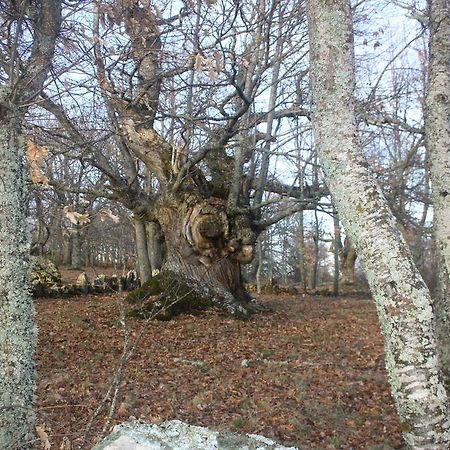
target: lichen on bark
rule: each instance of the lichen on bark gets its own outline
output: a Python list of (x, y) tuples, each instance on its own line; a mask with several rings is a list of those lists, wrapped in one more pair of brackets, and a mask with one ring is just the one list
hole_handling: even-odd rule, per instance
[(354, 92), (354, 65), (351, 10), (348, 0), (309, 0), (307, 4), (311, 52), (310, 78), (313, 109), (313, 130), (316, 144), (333, 201), (346, 230), (354, 245), (363, 265), (376, 304), (381, 327), (385, 340), (386, 365), (393, 395), (403, 427), (403, 435), (408, 445), (415, 449), (442, 449), (450, 447), (450, 424), (448, 418), (448, 401), (440, 371), (430, 294), (418, 271), (380, 188), (371, 176), (360, 155), (356, 122)]
[(36, 333), (33, 304), (28, 287), (30, 246), (26, 216), (26, 170), (22, 129), (25, 113), (34, 100), (41, 92), (50, 67), (61, 22), (61, 0), (41, 0), (35, 2), (3, 3), (2, 8), (16, 12), (7, 20), (10, 30), (4, 36), (11, 39), (4, 44), (9, 48), (11, 60), (6, 63), (8, 70), (2, 70), (2, 84), (0, 88), (0, 449), (26, 449), (32, 447), (34, 432), (33, 398), (35, 390), (35, 371), (33, 358)]
[(32, 404), (35, 387), (33, 355), (36, 336), (36, 329), (34, 323), (34, 310), (31, 296), (27, 288), (29, 271), (29, 241), (27, 230), (25, 204), (26, 206), (24, 151), (24, 143), (20, 133), (19, 124), (11, 115), (0, 119), (0, 172), (1, 176), (0, 189), (0, 448), (26, 448), (26, 443), (32, 442), (34, 418)]
[(434, 308), (436, 316), (436, 324), (439, 349), (448, 392), (450, 392), (450, 233), (449, 229), (450, 217), (450, 7), (447, 0), (431, 0), (430, 5), (430, 57), (425, 116), (425, 134), (427, 150), (429, 154), (433, 207), (434, 237), (438, 259), (438, 288), (434, 301)]

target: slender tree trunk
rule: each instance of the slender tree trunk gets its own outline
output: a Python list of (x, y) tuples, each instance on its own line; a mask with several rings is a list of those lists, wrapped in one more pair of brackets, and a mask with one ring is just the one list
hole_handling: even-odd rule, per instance
[(151, 275), (154, 276), (158, 274), (161, 270), (163, 261), (163, 238), (160, 225), (156, 222), (146, 222), (147, 242), (147, 247), (149, 260), (151, 271)]
[(297, 241), (298, 265), (300, 276), (300, 283), (302, 287), (303, 292), (307, 292), (307, 276), (305, 262), (305, 256), (304, 233), (304, 212), (301, 210), (298, 214), (299, 220), (298, 232)]
[(267, 260), (267, 277), (266, 284), (272, 288), (274, 284), (274, 265), (273, 244), (273, 230), (269, 229), (266, 233), (266, 237), (265, 256)]
[(272, 287), (273, 287), (275, 283), (274, 276), (274, 270), (273, 272), (274, 266), (274, 262), (271, 254), (270, 257), (268, 261), (268, 265), (267, 284)]
[(151, 276), (151, 269), (147, 244), (147, 234), (144, 220), (135, 217), (133, 222), (135, 230), (135, 238), (137, 257), (137, 261), (140, 280), (141, 284), (145, 283)]
[(50, 253), (53, 261), (58, 265), (67, 265), (66, 257), (67, 239), (64, 233), (64, 229), (62, 226), (62, 222), (63, 212), (61, 207), (57, 207), (54, 212), (51, 216), (52, 220), (49, 226), (49, 234), (52, 238), (49, 243), (50, 249)]
[(313, 265), (311, 273), (311, 286), (312, 290), (316, 290), (318, 279), (319, 255), (320, 233), (320, 229), (318, 220), (317, 209), (314, 212), (314, 230), (313, 234), (314, 250), (314, 256)]
[(340, 224), (339, 217), (337, 211), (333, 207), (334, 211), (333, 217), (334, 225), (334, 271), (333, 294), (335, 296), (339, 296), (339, 280), (340, 276), (339, 257), (341, 242)]
[(344, 241), (344, 245), (340, 250), (339, 258), (340, 256), (340, 267), (342, 283), (344, 284), (353, 285), (355, 284), (355, 267), (357, 256), (356, 250), (352, 244), (350, 239), (346, 236)]
[(262, 235), (259, 240), (258, 238), (257, 245), (257, 262), (256, 279), (257, 293), (260, 294), (262, 290), (261, 287), (261, 280), (263, 264), (263, 258), (262, 239)]
[(393, 395), (402, 424), (404, 438), (411, 449), (450, 449), (450, 433), (448, 415), (448, 400), (440, 371), (430, 294), (414, 263), (408, 247), (401, 234), (381, 190), (372, 177), (359, 153), (354, 100), (354, 64), (351, 10), (348, 0), (309, 0), (307, 9), (310, 37), (311, 62), (310, 75), (313, 109), (313, 131), (327, 182), (343, 225), (352, 240), (361, 259), (373, 294), (385, 340), (386, 365)]
[(44, 216), (42, 200), (38, 194), (34, 196), (36, 207), (36, 225), (32, 241), (31, 254), (39, 256), (44, 256), (44, 247), (49, 237), (49, 233), (44, 220)]
[(63, 236), (64, 239), (63, 244), (63, 252), (62, 256), (63, 260), (63, 264), (68, 267), (70, 267), (71, 263), (72, 247), (72, 238), (69, 236)]
[[(270, 159), (270, 152), (275, 111), (276, 104), (280, 70), (281, 66), (281, 53), (282, 55), (284, 41), (282, 37), (283, 31), (283, 22), (280, 20), (278, 28), (278, 37), (276, 51), (275, 64), (272, 70), (272, 80), (270, 92), (268, 109), (269, 113), (267, 118), (265, 143), (262, 152), (260, 172), (258, 182), (258, 187), (255, 192), (254, 203), (258, 205), (262, 202), (264, 191), (264, 187), (267, 181)], [(252, 75), (250, 72), (250, 78)]]
[(450, 225), (450, 8), (448, 0), (432, 0), (430, 14), (431, 39), (430, 44), (430, 67), (426, 105), (425, 123), (426, 139), (431, 165), (430, 169), (432, 186), (434, 236), (438, 257), (438, 291), (434, 305), (438, 342), (448, 392), (450, 392), (450, 234), (449, 229)]
[(281, 276), (282, 280), (282, 284), (286, 286), (288, 283), (288, 274), (287, 253), (288, 250), (287, 245), (287, 231), (286, 229), (282, 231), (283, 235), (282, 257), (282, 272)]
[[(12, 111), (4, 117), (0, 112), (0, 285), (0, 449), (17, 448), (31, 448), (34, 430), (34, 416), (32, 405), (35, 386), (33, 355), (36, 337), (36, 328), (34, 324), (34, 309), (30, 292), (25, 288), (28, 284), (30, 244), (25, 209), (27, 201), (25, 187), (26, 170), (24, 160), (24, 142), (20, 132), (20, 123), (15, 116), (20, 114), (16, 111)], [(4, 100), (0, 92), (0, 111), (4, 111)]]
[(78, 270), (81, 268), (81, 239), (79, 226), (75, 225), (73, 229), (73, 233), (71, 235), (72, 239), (71, 256), (71, 269)]

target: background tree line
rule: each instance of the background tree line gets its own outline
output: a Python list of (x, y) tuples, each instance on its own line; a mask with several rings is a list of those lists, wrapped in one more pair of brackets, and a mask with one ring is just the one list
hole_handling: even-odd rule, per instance
[[(83, 214), (90, 204), (108, 202), (107, 208), (117, 209), (117, 199), (130, 219), (122, 220), (122, 226), (134, 225), (141, 279), (147, 279), (151, 272), (151, 248), (160, 244), (160, 238), (152, 242), (151, 222), (145, 209), (159, 193), (160, 186), (155, 174), (126, 147), (116, 116), (121, 109), (143, 112), (142, 122), (152, 123), (170, 145), (177, 146), (169, 155), (172, 164), (179, 166), (193, 153), (199, 153), (222, 132), (225, 152), (206, 155), (196, 164), (205, 174), (188, 174), (197, 189), (227, 190), (232, 179), (234, 188), (227, 195), (227, 201), (250, 206), (264, 229), (273, 222), (280, 221), (278, 225), (259, 237), (263, 254), (259, 275), (271, 279), (271, 265), (264, 263), (273, 259), (279, 281), (307, 282), (313, 288), (333, 273), (333, 257), (326, 249), (341, 256), (341, 279), (353, 280), (354, 252), (342, 229), (332, 225), (334, 212), (322, 181), (322, 175), (311, 137), (308, 90), (307, 38), (303, 3), (216, 4), (205, 2), (188, 3), (179, 10), (171, 3), (160, 2), (154, 11), (143, 11), (132, 3), (123, 10), (114, 3), (104, 5), (96, 12), (84, 6), (71, 12), (73, 33), (64, 38), (60, 54), (54, 62), (60, 65), (60, 74), (41, 103), (31, 116), (33, 133), (38, 131), (38, 143), (51, 151), (42, 168), (57, 193), (37, 187), (34, 204), (41, 198), (46, 206), (45, 227), (52, 228), (47, 245), (58, 262), (70, 263), (72, 242), (79, 232), (70, 228), (61, 236), (65, 218), (61, 210), (66, 205)], [(423, 137), (422, 108), (425, 89), (427, 56), (426, 33), (416, 8), (406, 12), (387, 4), (387, 10), (409, 14), (404, 26), (404, 36), (397, 37), (377, 15), (378, 5), (363, 1), (354, 8), (357, 50), (359, 130), (366, 160), (380, 183), (429, 284), (433, 284), (429, 171)], [(116, 34), (129, 20), (157, 33), (151, 42), (142, 43), (148, 50), (133, 50), (133, 40), (126, 42)], [(78, 230), (86, 239), (85, 249), (93, 249), (88, 237), (93, 224)], [(217, 30), (212, 26), (219, 18), (227, 17), (228, 25)], [(133, 250), (125, 244), (118, 259), (122, 261)], [(249, 276), (254, 282), (258, 265), (256, 257)], [(83, 255), (85, 262), (112, 257)], [(139, 89), (147, 89), (145, 99), (140, 97)], [(288, 228), (293, 238), (284, 237)], [(115, 239), (112, 233), (102, 237)]]

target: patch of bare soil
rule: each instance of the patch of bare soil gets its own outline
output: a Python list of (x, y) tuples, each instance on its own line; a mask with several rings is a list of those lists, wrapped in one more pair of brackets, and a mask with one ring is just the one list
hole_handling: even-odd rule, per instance
[[(184, 315), (167, 322), (150, 322), (134, 357), (127, 366), (113, 424), (135, 418), (153, 422), (175, 419), (220, 430), (261, 434), (303, 449), (401, 449), (400, 425), (395, 413), (384, 371), (383, 348), (374, 307), (370, 300), (284, 297), (261, 299), (273, 307), (275, 312), (256, 316), (247, 322), (232, 320), (212, 311), (196, 316)], [(123, 348), (123, 330), (120, 324), (117, 297), (89, 296), (61, 300), (55, 299), (37, 299), (37, 318), (40, 330), (37, 357), (39, 375), (37, 404), (38, 423), (46, 429), (53, 448), (71, 448), (80, 448), (85, 427), (109, 386)], [(84, 448), (91, 448), (102, 428), (108, 413), (106, 409), (99, 416)], [(131, 340), (135, 339), (145, 321), (130, 318), (127, 325)]]

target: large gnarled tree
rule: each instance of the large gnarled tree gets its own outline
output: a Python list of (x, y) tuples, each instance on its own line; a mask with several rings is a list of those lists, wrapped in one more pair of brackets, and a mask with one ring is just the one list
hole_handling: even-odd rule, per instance
[[(96, 83), (100, 89), (105, 121), (112, 134), (105, 133), (107, 145), (95, 145), (70, 115), (68, 105), (45, 96), (42, 103), (57, 118), (69, 141), (79, 149), (77, 157), (94, 166), (104, 175), (98, 187), (99, 194), (121, 202), (133, 212), (141, 277), (144, 282), (152, 272), (159, 271), (160, 252), (154, 249), (165, 239), (164, 270), (187, 282), (188, 288), (237, 316), (245, 317), (257, 307), (243, 288), (240, 266), (252, 260), (255, 241), (262, 230), (291, 213), (311, 206), (312, 193), (268, 180), (270, 154), (273, 138), (271, 129), (280, 118), (276, 114), (278, 84), (292, 75), (292, 64), (301, 60), (306, 52), (294, 52), (286, 43), (302, 29), (305, 38), (303, 2), (255, 1), (253, 8), (226, 2), (215, 11), (199, 0), (192, 9), (183, 9), (179, 15), (165, 18), (155, 10), (131, 1), (100, 4), (93, 10), (93, 52), (88, 56), (96, 71)], [(269, 190), (276, 194), (280, 206), (268, 219), (261, 213), (265, 199), (263, 192)], [(268, 88), (270, 92), (269, 111), (255, 111), (255, 101)], [(210, 33), (215, 17), (221, 17), (223, 24)], [(179, 47), (181, 52), (172, 61), (169, 55)], [(178, 40), (184, 39), (182, 46), (170, 40), (172, 33)], [(258, 131), (257, 124), (266, 123), (266, 132)], [(260, 161), (254, 149), (261, 148)]]

